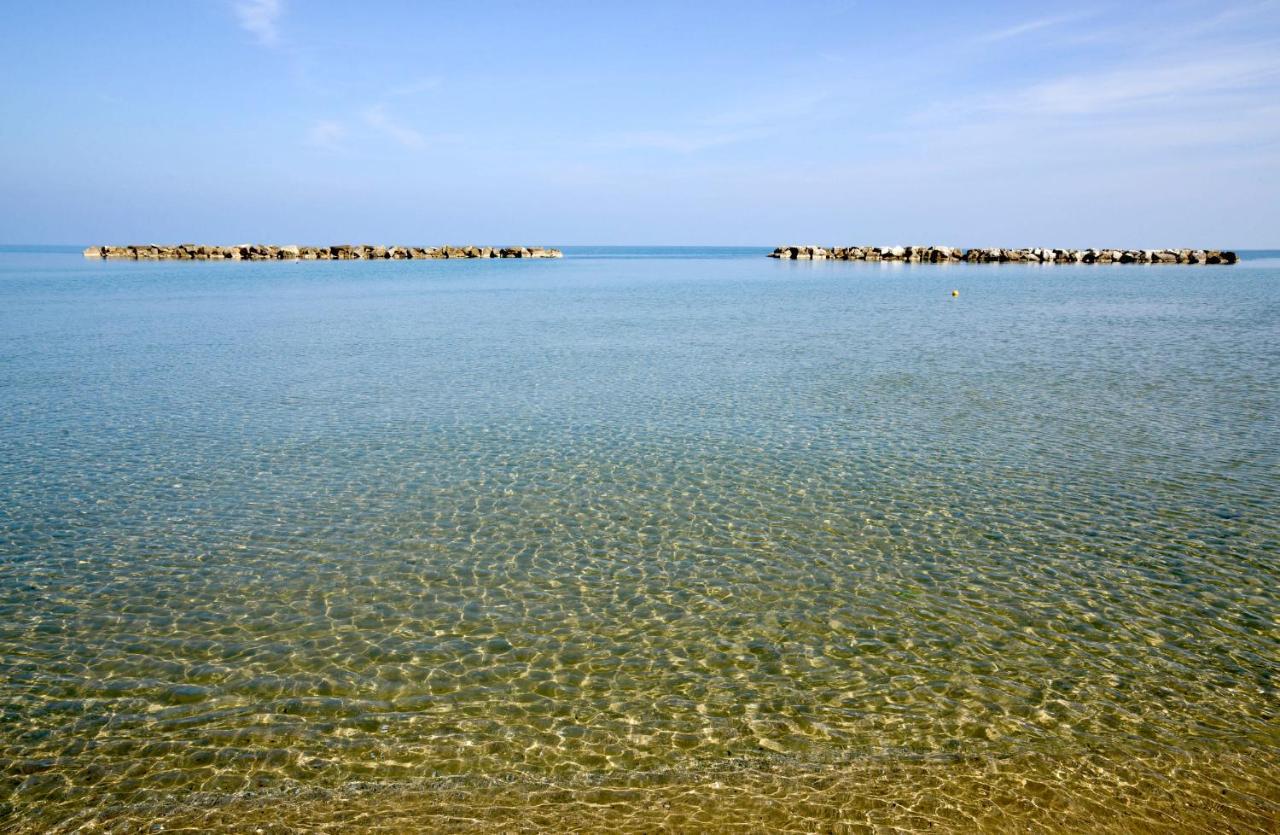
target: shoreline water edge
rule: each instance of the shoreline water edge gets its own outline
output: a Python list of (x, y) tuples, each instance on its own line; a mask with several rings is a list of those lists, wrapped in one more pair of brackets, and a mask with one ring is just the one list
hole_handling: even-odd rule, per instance
[(1133, 249), (965, 248), (944, 246), (842, 247), (822, 247), (810, 245), (787, 245), (776, 247), (767, 257), (796, 260), (899, 261), (932, 263), (949, 262), (987, 263), (1065, 263), (1106, 264), (1110, 263), (1167, 264), (1234, 264), (1239, 260), (1235, 252), (1223, 250), (1179, 249), (1137, 250)]
[(545, 247), (442, 246), (438, 247), (356, 245), (345, 244), (319, 247), (288, 245), (241, 244), (229, 246), (217, 246), (190, 244), (165, 245), (91, 246), (83, 249), (85, 258), (149, 260), (344, 260), (496, 258), (563, 258), (562, 250)]

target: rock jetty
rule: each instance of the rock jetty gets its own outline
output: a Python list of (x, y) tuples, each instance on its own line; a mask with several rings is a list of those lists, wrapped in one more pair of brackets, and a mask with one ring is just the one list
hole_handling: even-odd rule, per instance
[(564, 253), (557, 249), (542, 247), (506, 247), (452, 246), (428, 247), (358, 245), (339, 245), (320, 247), (290, 245), (282, 246), (251, 244), (227, 246), (214, 246), (191, 244), (166, 245), (90, 246), (83, 251), (84, 257), (109, 259), (226, 260), (343, 260), (496, 258), (562, 258)]
[(1139, 250), (1101, 249), (1059, 249), (1037, 248), (1013, 249), (991, 248), (960, 248), (943, 246), (845, 247), (792, 246), (777, 247), (768, 257), (783, 259), (812, 260), (823, 259), (873, 261), (1000, 263), (1013, 262), (1019, 263), (1152, 264), (1235, 264), (1238, 259), (1236, 253), (1230, 251), (1179, 249)]

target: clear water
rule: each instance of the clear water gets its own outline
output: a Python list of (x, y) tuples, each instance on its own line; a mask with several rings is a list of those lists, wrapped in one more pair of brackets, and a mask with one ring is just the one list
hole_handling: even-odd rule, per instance
[(1107, 828), (1276, 830), (1280, 805), (1280, 260), (1256, 256), (1234, 267), (939, 265), (777, 262), (757, 250), (569, 250), (563, 262), (92, 263), (71, 252), (6, 251), (0, 263), (0, 828), (132, 832), (143, 825), (196, 830), (612, 829)]

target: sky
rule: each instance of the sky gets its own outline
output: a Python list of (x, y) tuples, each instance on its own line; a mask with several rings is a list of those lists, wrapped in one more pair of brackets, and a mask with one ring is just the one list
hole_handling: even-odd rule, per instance
[(6, 2), (0, 52), (0, 242), (85, 244), (150, 242), (620, 245), (941, 244), (961, 246), (1280, 247), (1280, 3), (1275, 0), (1144, 2), (712, 2), (325, 2), (321, 0), (186, 0), (182, 2)]

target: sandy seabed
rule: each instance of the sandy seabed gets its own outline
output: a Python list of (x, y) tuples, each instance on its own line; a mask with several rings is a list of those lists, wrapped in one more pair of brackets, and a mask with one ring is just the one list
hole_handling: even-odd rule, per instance
[(86, 818), (73, 813), (59, 822), (41, 817), (15, 821), (5, 829), (15, 832), (252, 832), (256, 833), (541, 832), (1083, 832), (1150, 833), (1195, 832), (1280, 833), (1280, 761), (1270, 752), (1225, 754), (1054, 757), (871, 759), (840, 765), (801, 764), (783, 759), (725, 764), (699, 771), (604, 775), (568, 780), (477, 780), (464, 777), (418, 782), (348, 784), (337, 788), (295, 787), (227, 795), (195, 795), (176, 802), (101, 807)]

